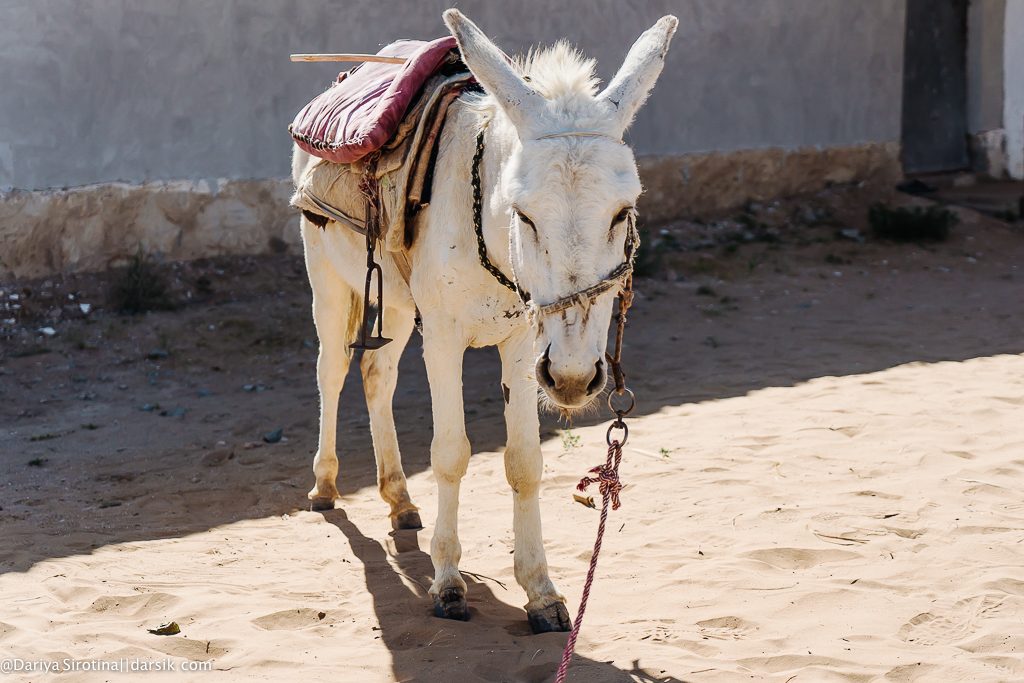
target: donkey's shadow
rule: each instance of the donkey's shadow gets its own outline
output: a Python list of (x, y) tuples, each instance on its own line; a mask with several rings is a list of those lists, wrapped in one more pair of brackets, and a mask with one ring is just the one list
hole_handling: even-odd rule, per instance
[[(492, 589), (492, 583), (502, 592), (508, 589), (496, 580), (465, 573), (471, 617), (469, 622), (442, 620), (433, 616), (432, 602), (427, 593), (433, 569), (429, 555), (420, 548), (418, 531), (394, 531), (386, 545), (364, 535), (342, 509), (323, 512), (325, 520), (336, 526), (347, 538), (354, 554), (363, 564), (367, 587), (380, 628), (380, 637), (391, 653), (394, 680), (398, 682), (435, 682), (440, 681), (542, 683), (553, 681), (567, 637), (564, 633), (532, 635), (523, 610), (500, 600)], [(567, 681), (601, 683), (684, 683), (679, 679), (662, 675), (656, 677), (641, 671), (638, 662), (629, 670), (575, 655)]]

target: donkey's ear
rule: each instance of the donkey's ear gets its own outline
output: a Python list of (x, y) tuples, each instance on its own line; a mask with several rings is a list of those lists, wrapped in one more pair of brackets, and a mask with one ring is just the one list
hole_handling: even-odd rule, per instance
[(662, 70), (669, 45), (678, 25), (678, 19), (672, 15), (666, 15), (638, 38), (631, 48), (618, 72), (598, 98), (608, 103), (613, 116), (618, 118), (620, 130), (624, 131), (632, 122), (635, 115), (647, 98)]
[(448, 9), (443, 14), (444, 21), (457, 41), (463, 60), (481, 85), (497, 102), (517, 127), (525, 122), (530, 112), (543, 106), (543, 97), (533, 90), (513, 67), (503, 52), (495, 46), (477, 26), (456, 9)]

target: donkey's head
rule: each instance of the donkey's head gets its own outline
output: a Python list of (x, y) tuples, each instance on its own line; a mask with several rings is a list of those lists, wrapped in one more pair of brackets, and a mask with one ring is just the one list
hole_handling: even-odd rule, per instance
[(635, 204), (642, 190), (632, 150), (620, 140), (659, 77), (678, 19), (666, 15), (636, 40), (619, 71), (600, 94), (593, 63), (562, 42), (513, 64), (476, 26), (455, 9), (444, 12), (444, 20), (458, 41), (463, 59), (494, 104), (493, 134), (508, 147), (509, 155), (498, 184), (499, 199), (510, 215), (510, 262), (520, 288), (530, 293), (537, 331), (537, 382), (552, 402), (565, 411), (587, 406), (604, 388), (607, 376), (605, 354), (616, 286), (592, 296), (584, 295), (568, 306), (547, 306), (600, 284), (620, 269), (633, 244)]

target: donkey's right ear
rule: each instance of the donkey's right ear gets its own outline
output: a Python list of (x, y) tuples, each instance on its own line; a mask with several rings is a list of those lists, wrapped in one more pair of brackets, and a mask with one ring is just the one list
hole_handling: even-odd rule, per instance
[(456, 9), (448, 9), (443, 14), (444, 22), (456, 39), (464, 62), (487, 93), (491, 95), (517, 128), (526, 123), (533, 112), (544, 106), (544, 98), (529, 86), (519, 73), (515, 70), (504, 53), (471, 21)]
[(605, 90), (598, 96), (598, 100), (606, 102), (614, 116), (618, 119), (619, 129), (623, 131), (628, 128), (637, 112), (646, 100), (650, 92), (662, 71), (669, 46), (678, 25), (678, 19), (672, 15), (666, 15), (640, 36), (629, 51), (624, 62)]

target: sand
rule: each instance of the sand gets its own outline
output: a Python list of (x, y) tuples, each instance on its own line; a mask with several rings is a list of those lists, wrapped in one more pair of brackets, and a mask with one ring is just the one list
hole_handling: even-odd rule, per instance
[[(849, 245), (853, 265), (837, 266), (811, 256), (775, 271), (712, 282), (716, 297), (695, 291), (701, 282), (645, 281), (625, 353), (641, 405), (623, 458), (623, 508), (613, 514), (570, 681), (1024, 681), (1024, 327), (1020, 315), (1023, 242), (1016, 232), (974, 223), (941, 249)], [(438, 620), (430, 615), (428, 555), (436, 498), (428, 463), (429, 417), (419, 349), (410, 349), (396, 406), (412, 494), (428, 527), (419, 532), (392, 533), (377, 492), (356, 375), (343, 393), (342, 501), (333, 513), (303, 511), (316, 430), (310, 348), (218, 346), (203, 334), (208, 321), (241, 314), (238, 302), (199, 311), (157, 314), (92, 355), (68, 352), (7, 360), (5, 366), (2, 526), (5, 554), (0, 581), (0, 659), (40, 660), (137, 658), (141, 661), (208, 662), (213, 672), (20, 674), (8, 680), (58, 681), (130, 680), (551, 681), (566, 635), (530, 635), (521, 606), (526, 599), (512, 576), (510, 499), (502, 470), (500, 400), (493, 352), (471, 352), (466, 383), (474, 456), (462, 490), (460, 529), (472, 617), (468, 624)], [(550, 571), (576, 613), (598, 514), (572, 501), (574, 482), (603, 458), (604, 425), (598, 415), (569, 431), (547, 419), (542, 505)], [(168, 360), (117, 362), (148, 349), (153, 327), (185, 330)], [(276, 304), (278, 317), (304, 316), (301, 280)], [(94, 399), (76, 401), (75, 373), (98, 378)], [(189, 406), (184, 418), (139, 411), (136, 403)], [(262, 429), (285, 427), (284, 443), (259, 444)], [(145, 630), (174, 619), (180, 635), (155, 636)], [(244, 391), (241, 384), (263, 379), (267, 391)], [(213, 397), (196, 398), (197, 387), (212, 387)], [(48, 429), (62, 436), (32, 441)]]

